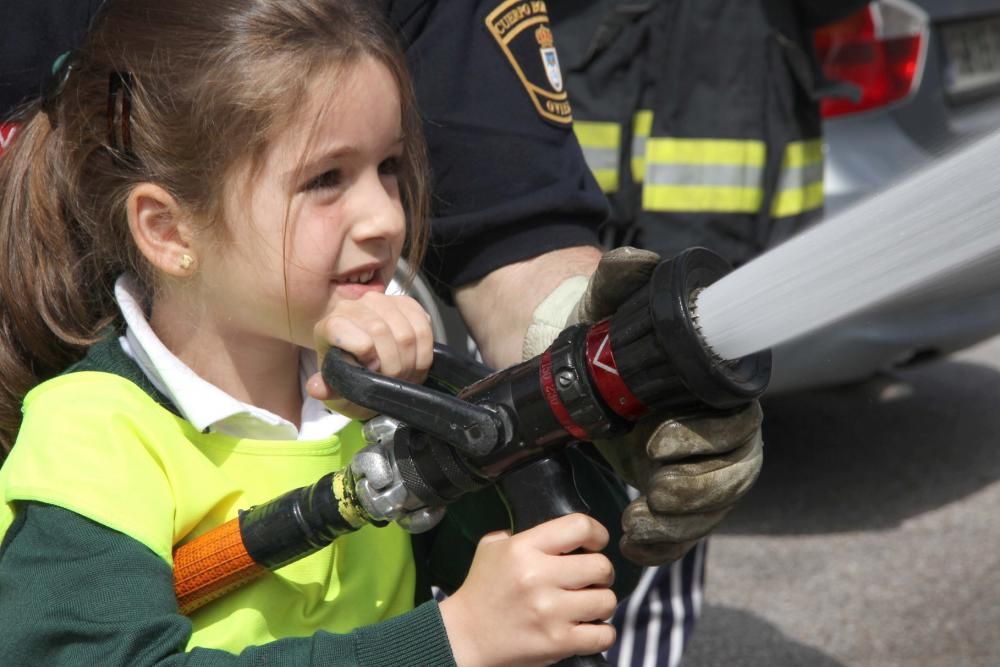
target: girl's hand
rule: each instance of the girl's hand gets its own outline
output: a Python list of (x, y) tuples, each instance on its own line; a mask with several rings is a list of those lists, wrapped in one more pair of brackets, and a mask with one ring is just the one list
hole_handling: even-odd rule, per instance
[(545, 523), (513, 536), (502, 532), (488, 534), (480, 541), (466, 581), (455, 593), (439, 605), (456, 661), (460, 667), (483, 667), (491, 665), (547, 665), (569, 656), (594, 654), (609, 649), (615, 641), (615, 627), (602, 622), (611, 616), (617, 603), (616, 596), (610, 589), (614, 576), (612, 563), (601, 553), (570, 553), (580, 549), (597, 552), (609, 542), (608, 532), (599, 522), (583, 514), (571, 514)]
[[(340, 301), (314, 328), (315, 345), (321, 368), (324, 356), (331, 347), (336, 347), (350, 354), (363, 366), (384, 375), (421, 384), (425, 380), (433, 358), (433, 336), (429, 316), (418, 302), (408, 296), (388, 295), (375, 291), (366, 293), (358, 299)], [(347, 401), (325, 383), (319, 372), (309, 379), (306, 389), (309, 395), (324, 402), (330, 409), (355, 419), (365, 420), (375, 415), (372, 411)]]

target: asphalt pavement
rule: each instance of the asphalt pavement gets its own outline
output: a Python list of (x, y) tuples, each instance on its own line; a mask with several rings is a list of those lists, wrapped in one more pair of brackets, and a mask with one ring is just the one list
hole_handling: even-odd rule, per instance
[(703, 615), (681, 667), (838, 667), (845, 666), (1000, 667), (1000, 337), (943, 360), (900, 371), (860, 385), (764, 399), (765, 465), (759, 482), (710, 541)]

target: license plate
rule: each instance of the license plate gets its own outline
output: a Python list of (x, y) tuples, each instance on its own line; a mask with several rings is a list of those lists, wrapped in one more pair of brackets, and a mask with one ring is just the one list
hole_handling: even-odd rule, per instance
[(1000, 85), (1000, 16), (946, 25), (941, 28), (946, 58), (945, 79), (947, 92), (954, 97), (982, 91)]

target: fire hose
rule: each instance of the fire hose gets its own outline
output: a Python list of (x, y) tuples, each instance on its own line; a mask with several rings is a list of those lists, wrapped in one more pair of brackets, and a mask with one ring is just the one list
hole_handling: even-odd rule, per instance
[[(316, 482), (239, 513), (239, 517), (179, 547), (174, 554), (175, 589), (182, 613), (188, 613), (263, 574), (319, 550), (337, 538), (369, 524), (380, 525), (420, 507), (442, 507), (475, 490), (496, 483), (508, 507), (515, 532), (571, 512), (586, 511), (562, 452), (572, 442), (609, 438), (627, 432), (635, 422), (652, 411), (679, 416), (738, 407), (763, 394), (770, 376), (769, 350), (725, 361), (711, 350), (698, 332), (696, 307), (698, 292), (731, 270), (724, 260), (705, 249), (695, 248), (658, 263), (649, 282), (602, 322), (567, 328), (540, 356), (489, 375), (486, 368), (460, 367), (441, 348), (436, 349), (429, 387), (389, 378), (348, 363), (338, 349), (324, 356), (322, 371), (325, 381), (349, 400), (400, 422), (391, 443), (395, 482), (387, 488), (371, 489), (358, 464), (329, 473)], [(579, 656), (559, 664), (590, 665), (608, 664), (599, 656)], [(457, 395), (433, 387), (460, 389)]]

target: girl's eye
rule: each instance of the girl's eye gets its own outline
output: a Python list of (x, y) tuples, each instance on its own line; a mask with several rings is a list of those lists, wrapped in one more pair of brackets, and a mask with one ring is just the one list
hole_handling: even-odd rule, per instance
[(392, 157), (383, 161), (379, 166), (380, 173), (387, 175), (398, 175), (401, 168), (401, 159), (398, 157)]
[(313, 191), (334, 188), (340, 184), (341, 180), (341, 174), (339, 170), (333, 169), (322, 173), (311, 180), (304, 186), (303, 190), (309, 191)]

